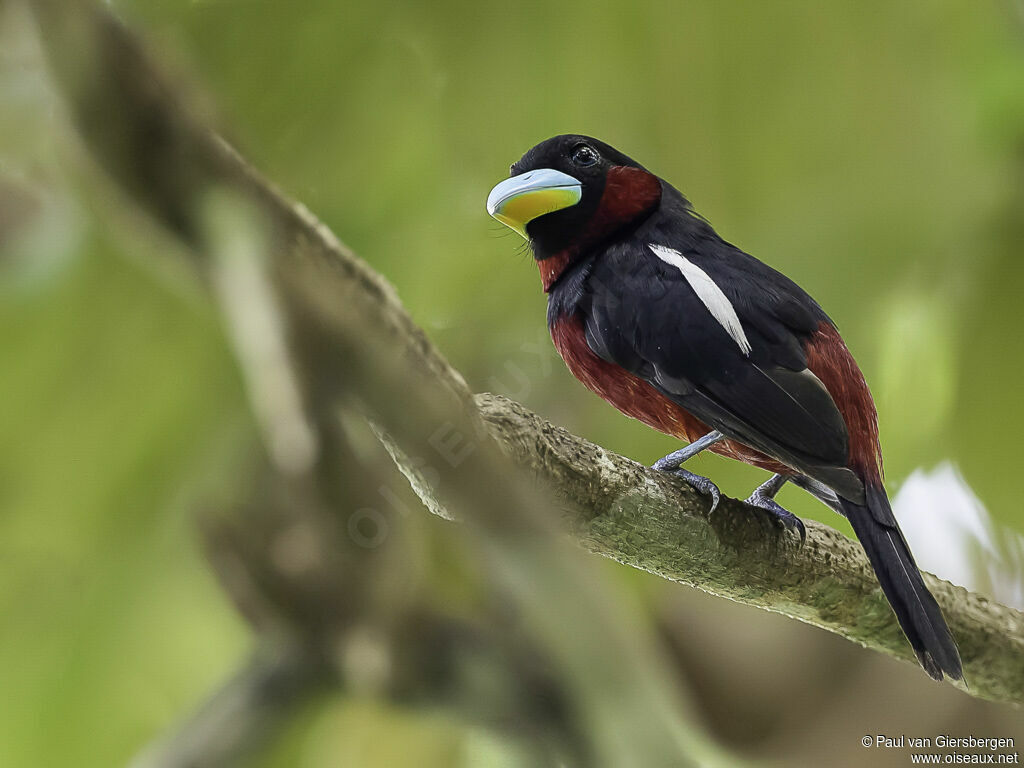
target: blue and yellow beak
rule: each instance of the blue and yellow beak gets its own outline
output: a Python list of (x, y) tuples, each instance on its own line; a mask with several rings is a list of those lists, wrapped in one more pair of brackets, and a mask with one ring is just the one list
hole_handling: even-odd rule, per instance
[(580, 181), (569, 175), (553, 169), (538, 169), (509, 178), (495, 186), (488, 195), (487, 210), (490, 215), (527, 239), (526, 224), (543, 215), (576, 205), (582, 197), (582, 187)]

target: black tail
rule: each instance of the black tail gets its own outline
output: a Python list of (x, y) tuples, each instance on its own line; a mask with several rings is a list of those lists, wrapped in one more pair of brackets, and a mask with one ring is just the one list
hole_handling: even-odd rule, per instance
[(883, 487), (865, 484), (867, 507), (841, 498), (842, 507), (866, 553), (879, 582), (923, 668), (934, 679), (943, 680), (943, 671), (953, 679), (962, 679), (962, 668), (957, 646), (934, 598), (927, 588), (894, 516)]

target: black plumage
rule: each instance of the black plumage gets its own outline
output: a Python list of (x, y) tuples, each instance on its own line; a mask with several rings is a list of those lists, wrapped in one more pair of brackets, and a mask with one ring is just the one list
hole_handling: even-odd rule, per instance
[[(678, 190), (617, 150), (590, 137), (566, 134), (538, 144), (513, 165), (510, 187), (519, 201), (532, 190), (516, 181), (536, 177), (561, 190), (558, 200), (537, 195), (544, 204), (536, 217), (521, 221), (541, 271), (548, 299), (548, 321), (556, 346), (575, 376), (617, 408), (655, 428), (692, 442), (714, 429), (725, 437), (709, 449), (788, 476), (802, 475), (831, 488), (833, 506), (847, 516), (900, 623), (926, 671), (935, 678), (962, 676), (957, 649), (933, 596), (928, 592), (891, 510), (884, 488), (874, 405), (862, 375), (829, 317), (805, 291), (785, 276), (719, 237)], [(506, 204), (505, 187), (498, 185), (489, 200), (489, 211), (500, 216)]]

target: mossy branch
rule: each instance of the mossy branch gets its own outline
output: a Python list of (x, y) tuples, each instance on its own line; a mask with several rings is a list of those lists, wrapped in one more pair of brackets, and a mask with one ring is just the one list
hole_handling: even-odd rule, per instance
[[(517, 403), (496, 395), (482, 394), (475, 397), (490, 433), (517, 465), (559, 492), (576, 537), (587, 550), (713, 594), (778, 613), (834, 632), (867, 647), (917, 664), (859, 544), (832, 528), (815, 521), (806, 521), (808, 539), (802, 546), (795, 535), (782, 533), (765, 513), (726, 496), (709, 520), (707, 500), (685, 485), (556, 427)], [(925, 580), (938, 601), (959, 644), (970, 694), (989, 699), (1024, 704), (1024, 613), (925, 573)]]

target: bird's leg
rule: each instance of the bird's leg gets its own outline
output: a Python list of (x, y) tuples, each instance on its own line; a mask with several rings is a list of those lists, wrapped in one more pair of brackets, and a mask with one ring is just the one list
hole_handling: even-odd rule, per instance
[(685, 447), (670, 454), (655, 462), (653, 469), (672, 474), (682, 479), (697, 491), (712, 498), (712, 504), (708, 515), (714, 512), (720, 500), (720, 492), (716, 485), (709, 479), (681, 468), (681, 464), (716, 443), (726, 439), (719, 431), (712, 431)]
[(789, 475), (775, 474), (763, 484), (757, 487), (746, 501), (746, 503), (768, 512), (772, 515), (787, 529), (798, 531), (802, 543), (806, 538), (806, 529), (801, 520), (776, 502), (774, 498), (787, 481), (792, 480), (796, 481), (796, 477)]
[(681, 449), (669, 454), (655, 462), (652, 468), (659, 471), (670, 472), (679, 468), (681, 464), (716, 443), (726, 439), (719, 431), (712, 431)]

